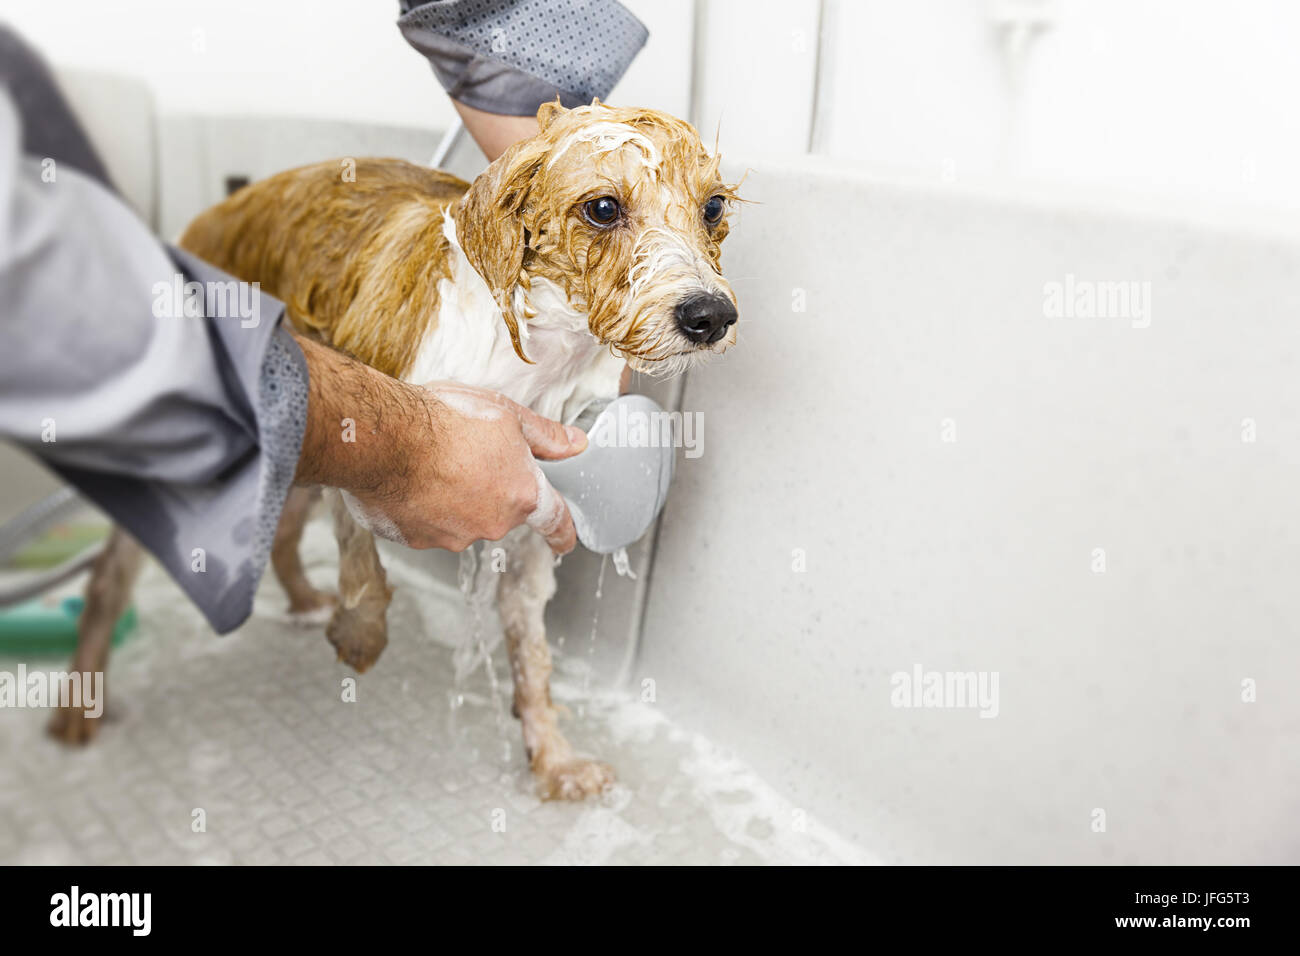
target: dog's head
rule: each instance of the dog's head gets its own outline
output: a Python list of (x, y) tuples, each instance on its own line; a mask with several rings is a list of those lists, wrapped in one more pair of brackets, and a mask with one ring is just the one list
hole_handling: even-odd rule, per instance
[(457, 235), (468, 259), (494, 292), (518, 355), (525, 357), (518, 324), (527, 320), (526, 292), (535, 278), (545, 278), (562, 288), (572, 309), (585, 314), (591, 334), (627, 359), (635, 369), (655, 373), (681, 371), (709, 354), (721, 352), (736, 340), (736, 298), (720, 269), (720, 244), (728, 232), (727, 218), (736, 190), (719, 179), (719, 157), (706, 152), (693, 126), (664, 113), (647, 109), (609, 107), (598, 102), (568, 111), (557, 103), (546, 104), (538, 111), (539, 135), (514, 145), (475, 180), (455, 211)]

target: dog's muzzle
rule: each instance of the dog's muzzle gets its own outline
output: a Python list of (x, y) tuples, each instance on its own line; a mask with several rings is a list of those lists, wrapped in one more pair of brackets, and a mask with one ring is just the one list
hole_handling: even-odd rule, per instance
[(734, 305), (725, 296), (709, 293), (703, 293), (683, 299), (675, 308), (675, 316), (678, 327), (691, 342), (703, 345), (716, 343), (726, 335), (729, 329), (737, 320), (738, 314)]

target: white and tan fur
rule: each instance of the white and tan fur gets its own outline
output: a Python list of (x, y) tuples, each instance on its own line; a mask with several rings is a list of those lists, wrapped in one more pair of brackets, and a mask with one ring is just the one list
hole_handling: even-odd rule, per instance
[[(571, 111), (549, 103), (538, 112), (540, 135), (513, 146), (472, 184), (393, 160), (358, 160), (354, 182), (340, 181), (338, 162), (288, 172), (246, 188), (199, 217), (180, 240), (183, 247), (286, 301), (289, 318), (298, 329), (410, 383), (451, 382), (493, 389), (553, 420), (571, 420), (589, 400), (616, 396), (625, 366), (654, 374), (676, 374), (735, 342), (735, 327), (709, 342), (687, 337), (674, 310), (683, 300), (707, 294), (734, 304), (735, 297), (721, 273), (718, 246), (727, 233), (726, 216), (706, 222), (702, 210), (711, 199), (731, 202), (735, 191), (718, 178), (718, 158), (705, 150), (691, 126), (657, 111), (608, 107), (599, 103)], [(506, 536), (507, 566), (497, 593), (514, 682), (514, 704), (542, 796), (575, 799), (600, 790), (612, 778), (608, 766), (577, 757), (559, 729), (549, 692), (551, 661), (542, 618), (555, 589), (554, 560), (543, 538), (524, 527)], [(383, 516), (359, 514), (341, 494), (332, 507), (341, 556), (338, 601), (310, 586), (296, 554), (314, 490), (295, 488), (287, 505), (271, 560), (297, 616), (330, 615), (327, 633), (341, 658), (361, 671), (373, 664), (387, 642), (386, 611), (391, 592), (369, 527), (378, 530)], [(60, 714), (51, 729), (64, 740), (83, 741), (94, 732), (78, 714)], [(612, 228), (591, 221), (590, 202), (605, 195), (618, 198), (622, 215)], [(462, 406), (453, 388), (437, 394), (462, 412), (489, 415), (492, 411)], [(127, 591), (130, 573), (115, 573)]]
[(585, 315), (571, 307), (564, 291), (546, 278), (534, 278), (528, 289), (518, 286), (514, 292), (517, 312), (532, 316), (520, 324), (520, 339), (532, 364), (519, 360), (490, 288), (470, 263), (456, 236), (455, 219), (448, 213), (443, 226), (451, 275), (440, 282), (437, 326), (424, 337), (404, 380), (417, 384), (440, 381), (452, 381), (495, 390), (549, 418), (570, 421), (590, 399), (615, 397), (626, 361), (590, 333)]

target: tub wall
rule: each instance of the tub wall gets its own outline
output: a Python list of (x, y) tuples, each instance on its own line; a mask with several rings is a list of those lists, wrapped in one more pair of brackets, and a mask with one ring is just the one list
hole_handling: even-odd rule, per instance
[[(654, 680), (660, 704), (738, 751), (811, 812), (890, 860), (917, 862), (1273, 863), (1300, 859), (1296, 763), (1286, 735), (1300, 717), (1290, 682), (1300, 663), (1293, 632), (1300, 606), (1299, 410), (1296, 396), (1299, 242), (1238, 227), (1212, 228), (1169, 216), (1117, 213), (1079, 199), (1067, 205), (885, 180), (813, 163), (755, 167), (723, 261), (741, 297), (740, 345), (714, 367), (689, 377), (682, 406), (706, 418), (706, 454), (682, 465), (662, 523), (636, 680)], [(990, 720), (970, 711), (891, 707), (892, 673), (927, 670), (999, 672), (1000, 713)], [(1151, 282), (1150, 327), (1124, 319), (1054, 319), (1044, 316), (1044, 282), (1079, 278)], [(1258, 681), (1258, 702), (1242, 702), (1242, 680)], [(1106, 833), (1091, 831), (1096, 808), (1106, 811)], [(1243, 419), (1255, 421), (1256, 441), (1243, 441)]]

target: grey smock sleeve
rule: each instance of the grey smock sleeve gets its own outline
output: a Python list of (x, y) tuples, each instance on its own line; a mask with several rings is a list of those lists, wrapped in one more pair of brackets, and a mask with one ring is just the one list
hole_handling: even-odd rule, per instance
[(254, 590), (267, 562), (275, 527), (294, 474), (306, 423), (307, 373), (301, 350), (280, 324), (282, 304), (179, 251), (166, 249), (103, 181), (102, 166), (47, 154), (61, 143), (46, 127), (55, 109), (37, 110), (53, 88), (35, 76), (16, 77), (0, 68), (0, 437), (30, 451), (128, 530), (158, 559), (219, 633), (233, 629), (251, 613)]
[(566, 108), (589, 104), (594, 97), (606, 98), (649, 37), (643, 24), (615, 0), (402, 0), (398, 25), (406, 40), (429, 60), (438, 79), (450, 97), (473, 108), (497, 114), (532, 116), (541, 104), (559, 98)]

